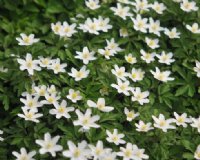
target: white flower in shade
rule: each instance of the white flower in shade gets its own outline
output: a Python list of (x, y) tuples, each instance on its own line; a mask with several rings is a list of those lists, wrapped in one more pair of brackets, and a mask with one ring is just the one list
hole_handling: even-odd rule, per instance
[(24, 107), (21, 108), (23, 108), (30, 109), (37, 112), (38, 111), (38, 107), (40, 107), (44, 105), (38, 101), (39, 97), (39, 96), (36, 95), (34, 98), (32, 95), (28, 94), (26, 94), (26, 98), (24, 99), (25, 98), (20, 98), (20, 100), (23, 104), (24, 102)]
[(112, 134), (109, 130), (106, 130), (106, 133), (108, 137), (106, 139), (108, 142), (113, 143), (116, 145), (125, 144), (126, 143), (122, 138), (126, 135), (122, 134), (118, 134), (118, 130), (116, 129), (115, 128)]
[(147, 30), (149, 26), (147, 23), (148, 19), (146, 18), (142, 18), (140, 14), (137, 14), (136, 18), (131, 18), (133, 22), (133, 26), (136, 31), (141, 31), (139, 32), (147, 33)]
[(8, 72), (8, 68), (4, 68), (3, 66), (0, 66), (0, 72), (7, 73)]
[[(117, 0), (118, 2), (126, 4), (130, 4), (130, 1), (128, 0)], [(105, 0), (105, 1), (106, 1), (107, 0)]]
[(174, 27), (175, 28), (173, 28), (170, 30), (166, 28), (165, 29), (164, 33), (171, 39), (180, 38), (180, 34), (182, 33), (176, 31), (178, 30)]
[(114, 55), (116, 52), (113, 50), (111, 50), (107, 48), (103, 49), (98, 49), (98, 53), (99, 53), (105, 57), (106, 59), (110, 59), (111, 56), (115, 56)]
[(24, 44), (26, 46), (31, 45), (39, 41), (39, 39), (35, 38), (34, 39), (34, 34), (27, 35), (23, 33), (20, 34), (21, 37), (17, 37), (16, 39), (19, 43), (18, 44), (23, 46)]
[(98, 100), (96, 104), (94, 101), (89, 100), (87, 101), (87, 105), (90, 107), (99, 109), (101, 111), (105, 112), (109, 112), (113, 110), (114, 108), (115, 107), (107, 106), (105, 104), (105, 99), (103, 98), (98, 98)]
[(57, 91), (55, 85), (50, 85), (52, 86), (48, 86), (47, 91), (49, 94), (57, 94)]
[(200, 33), (200, 29), (198, 23), (193, 23), (192, 26), (188, 25), (186, 25), (186, 28), (193, 33), (198, 34)]
[(45, 85), (41, 85), (39, 86), (35, 86), (34, 89), (37, 95), (38, 94), (40, 96), (45, 96), (46, 93), (47, 95), (47, 87)]
[(126, 117), (127, 121), (131, 121), (140, 115), (139, 113), (134, 111), (135, 110), (131, 110), (129, 111), (125, 106), (124, 110), (124, 114), (125, 112), (127, 119)]
[(173, 0), (173, 1), (178, 3), (182, 2), (182, 0)]
[(159, 14), (163, 14), (163, 10), (164, 11), (167, 9), (165, 5), (162, 3), (158, 3), (156, 0), (151, 6), (151, 7), (155, 12)]
[(101, 160), (117, 160), (117, 153), (116, 152), (112, 152), (110, 151), (105, 154), (103, 159)]
[(171, 71), (163, 71), (162, 73), (158, 67), (156, 67), (156, 71), (155, 72), (151, 70), (150, 71), (153, 75), (155, 79), (156, 79), (163, 82), (172, 81), (176, 78), (169, 77), (169, 76), (171, 73)]
[(67, 157), (71, 159), (72, 160), (88, 160), (88, 156), (90, 156), (91, 152), (88, 148), (88, 145), (86, 141), (83, 141), (76, 146), (72, 141), (69, 141), (67, 142), (69, 150), (67, 150), (63, 151), (64, 158), (65, 157)]
[(125, 55), (125, 59), (128, 63), (133, 64), (137, 63), (137, 61), (136, 57), (132, 57), (134, 56), (130, 53), (131, 54)]
[(134, 158), (133, 155), (133, 144), (129, 143), (127, 143), (126, 146), (126, 148), (122, 147), (120, 147), (120, 150), (117, 154), (118, 156), (123, 157), (123, 160), (132, 160)]
[(91, 18), (87, 18), (85, 22), (83, 23), (85, 24), (79, 24), (79, 29), (83, 30), (83, 32), (88, 32), (92, 34), (99, 35), (99, 32), (98, 32), (100, 29), (98, 23), (94, 22)]
[(194, 154), (194, 158), (197, 160), (200, 160), (200, 145), (198, 145)]
[(149, 159), (149, 156), (145, 154), (144, 155), (145, 149), (139, 149), (137, 145), (133, 145), (133, 160), (140, 160), (145, 159)]
[(110, 20), (109, 18), (102, 19), (104, 18), (101, 16), (99, 16), (98, 19), (94, 19), (94, 22), (97, 22), (99, 29), (100, 30), (104, 32), (108, 32), (109, 29), (112, 29), (112, 25), (109, 24)]
[(175, 122), (176, 121), (172, 118), (168, 119), (165, 119), (165, 116), (163, 114), (159, 114), (159, 117), (158, 118), (154, 116), (152, 116), (153, 119), (155, 123), (154, 122), (154, 127), (161, 129), (163, 132), (167, 132), (168, 129), (176, 129), (176, 127), (170, 124)]
[(52, 23), (51, 24), (51, 28), (55, 34), (60, 35), (60, 32), (62, 28), (61, 22), (56, 22), (56, 24)]
[(76, 91), (73, 89), (69, 89), (69, 93), (66, 97), (72, 101), (74, 103), (75, 103), (80, 100), (82, 99), (82, 97), (80, 93), (80, 91)]
[(107, 43), (106, 49), (112, 50), (116, 53), (119, 52), (123, 51), (122, 50), (119, 46), (115, 41), (113, 37), (110, 41), (106, 39), (106, 43)]
[(36, 151), (32, 151), (28, 153), (27, 152), (25, 148), (21, 148), (20, 151), (20, 153), (19, 153), (15, 151), (12, 152), (12, 153), (16, 158), (16, 160), (36, 160), (32, 157), (36, 155)]
[(25, 60), (23, 59), (19, 59), (18, 57), (17, 61), (20, 65), (20, 70), (27, 70), (30, 75), (33, 75), (34, 74), (34, 70), (39, 71), (42, 69), (38, 66), (40, 62), (39, 60), (34, 60), (33, 61), (32, 56), (29, 52), (28, 54), (27, 52)]
[(62, 104), (56, 103), (58, 102), (54, 103), (54, 105), (55, 109), (51, 109), (49, 112), (50, 114), (55, 115), (56, 115), (56, 118), (59, 119), (62, 117), (69, 118), (71, 118), (70, 114), (68, 113), (74, 111), (74, 107), (67, 107), (67, 103), (64, 99), (61, 103)]
[(193, 128), (197, 128), (197, 129), (200, 134), (200, 117), (198, 118), (191, 118), (192, 122), (191, 125)]
[(158, 45), (159, 41), (158, 39), (153, 39), (146, 37), (145, 40), (146, 44), (152, 49), (155, 49), (159, 47), (159, 43)]
[(136, 10), (136, 12), (143, 11), (149, 11), (149, 9), (150, 5), (149, 5), (147, 0), (135, 0), (135, 2), (130, 3), (135, 6)]
[(85, 2), (86, 6), (92, 10), (96, 10), (96, 9), (100, 8), (99, 1), (100, 0), (85, 0)]
[(123, 6), (119, 3), (117, 3), (117, 7), (111, 7), (111, 9), (114, 13), (114, 15), (116, 15), (120, 17), (125, 20), (127, 19), (125, 18), (132, 16), (132, 13), (128, 12), (130, 11), (130, 8), (128, 7), (121, 7)]
[(149, 33), (152, 33), (158, 35), (156, 36), (160, 36), (160, 33), (164, 28), (160, 26), (160, 21), (158, 20), (154, 21), (153, 18), (149, 18), (149, 23), (150, 21), (149, 26)]
[(163, 63), (169, 65), (175, 61), (175, 59), (172, 59), (173, 55), (173, 53), (169, 52), (170, 53), (165, 53), (165, 51), (162, 51), (161, 55), (158, 55), (157, 53), (156, 57), (158, 57), (159, 61), (159, 63)]
[(79, 81), (85, 78), (87, 78), (90, 72), (89, 70), (86, 70), (86, 66), (84, 64), (84, 67), (83, 65), (79, 71), (74, 68), (71, 69), (71, 73), (67, 73), (72, 77), (75, 78), (75, 81)]
[(149, 95), (149, 91), (145, 91), (143, 92), (142, 93), (141, 88), (137, 87), (133, 89), (130, 91), (134, 94), (133, 95), (131, 99), (132, 101), (136, 101), (139, 102), (140, 105), (142, 105), (146, 103), (149, 103), (149, 99), (147, 98)]
[(139, 132), (148, 132), (148, 131), (153, 129), (154, 128), (150, 126), (152, 125), (150, 122), (145, 124), (141, 119), (139, 122), (140, 123), (135, 123), (136, 128), (137, 126), (136, 130)]
[(119, 67), (118, 65), (114, 65), (114, 69), (111, 70), (112, 73), (118, 78), (122, 80), (126, 80), (126, 78), (128, 75), (125, 71), (125, 67)]
[(111, 151), (111, 149), (105, 148), (104, 149), (103, 142), (102, 141), (98, 141), (96, 145), (97, 146), (91, 145), (89, 145), (90, 151), (91, 149), (91, 154), (93, 158), (93, 160), (101, 160), (102, 159), (103, 160), (105, 156), (105, 154)]
[(71, 36), (78, 31), (75, 30), (76, 24), (74, 23), (70, 25), (69, 26), (68, 22), (65, 21), (65, 23), (64, 21), (61, 29), (59, 32), (59, 35), (63, 37), (73, 37)]
[(174, 111), (175, 121), (176, 125), (181, 126), (182, 125), (185, 129), (187, 126), (186, 122), (187, 123), (190, 123), (191, 121), (191, 119), (189, 118), (187, 118), (187, 114), (185, 113), (184, 113), (180, 115), (179, 115), (175, 112)]
[(140, 69), (132, 68), (132, 70), (130, 74), (129, 72), (129, 77), (135, 82), (143, 80), (145, 72)]
[(91, 128), (99, 128), (100, 126), (101, 125), (96, 124), (96, 120), (97, 122), (100, 118), (100, 116), (98, 115), (91, 116), (92, 112), (91, 109), (87, 109), (84, 115), (78, 108), (76, 111), (75, 111), (78, 117), (78, 120), (76, 120), (72, 123), (76, 126), (81, 126), (82, 128), (80, 129), (86, 130), (86, 131), (90, 129)]
[(51, 65), (49, 65), (48, 69), (50, 69), (54, 71), (54, 74), (62, 73), (66, 72), (65, 67), (68, 65), (66, 63), (62, 63), (61, 65), (60, 60), (58, 57), (57, 59), (55, 59), (51, 61)]
[(200, 77), (200, 62), (196, 60), (195, 63), (196, 61), (196, 67), (193, 68), (193, 70), (197, 73), (197, 77)]
[(51, 137), (50, 133), (46, 132), (48, 133), (45, 133), (44, 138), (44, 140), (38, 140), (37, 138), (36, 143), (41, 146), (40, 151), (39, 149), (40, 154), (50, 153), (53, 157), (56, 157), (56, 152), (62, 151), (63, 147), (62, 146), (57, 144), (58, 140), (59, 142), (60, 136)]
[(94, 57), (94, 51), (92, 51), (90, 52), (88, 48), (89, 47), (84, 47), (82, 52), (76, 51), (77, 56), (76, 54), (75, 58), (82, 60), (84, 64), (88, 64), (90, 60), (91, 61), (92, 61), (96, 59), (96, 57)]
[(119, 79), (117, 79), (117, 84), (111, 84), (112, 87), (116, 89), (117, 89), (118, 93), (122, 93), (126, 95), (127, 96), (131, 95), (130, 94), (129, 92), (131, 89), (130, 85), (129, 87), (130, 83), (127, 79), (125, 82), (124, 82)]
[(128, 31), (126, 28), (121, 28), (119, 31), (120, 36), (123, 37), (128, 37), (129, 36)]
[(44, 104), (53, 104), (57, 102), (60, 98), (60, 95), (59, 97), (56, 93), (50, 94), (46, 93), (45, 95), (45, 99), (47, 100), (42, 100), (41, 103)]
[(146, 52), (142, 49), (140, 51), (141, 55), (142, 53), (141, 59), (145, 61), (146, 63), (150, 63), (156, 60), (155, 59), (154, 57), (156, 56), (156, 53), (154, 52), (150, 53)]
[[(4, 133), (1, 129), (0, 131), (0, 135), (2, 135)], [(0, 141), (3, 141), (5, 139), (1, 137), (0, 136)]]
[(194, 11), (198, 11), (199, 8), (196, 6), (196, 2), (195, 1), (191, 1), (191, 2), (188, 0), (182, 0), (181, 5), (180, 3), (180, 7), (183, 11), (188, 12)]
[(51, 63), (51, 58), (49, 57), (44, 58), (43, 56), (40, 56), (38, 57), (40, 62), (39, 65), (42, 67), (49, 67), (49, 66)]
[(37, 119), (43, 116), (43, 114), (37, 113), (37, 112), (33, 110), (29, 110), (26, 108), (22, 108), (23, 114), (18, 114), (19, 117), (23, 118), (27, 121), (32, 121), (36, 123), (37, 123), (41, 122)]

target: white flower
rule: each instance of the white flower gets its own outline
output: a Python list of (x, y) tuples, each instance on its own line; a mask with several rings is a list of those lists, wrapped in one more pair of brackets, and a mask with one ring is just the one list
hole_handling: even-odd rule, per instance
[(183, 11), (188, 12), (194, 11), (198, 11), (199, 8), (196, 6), (196, 2), (195, 1), (191, 1), (191, 2), (187, 0), (182, 0), (181, 5), (180, 3), (180, 7)]
[(117, 3), (117, 7), (111, 7), (111, 9), (114, 13), (114, 15), (116, 15), (122, 18), (122, 19), (126, 20), (126, 17), (132, 16), (132, 13), (129, 12), (130, 8), (128, 7), (121, 7), (123, 6), (119, 3)]
[(128, 75), (125, 71), (125, 67), (119, 67), (118, 65), (114, 65), (114, 69), (111, 70), (112, 73), (118, 78), (122, 80), (126, 80), (126, 76), (128, 76)]
[(74, 103), (75, 103), (83, 98), (82, 97), (80, 94), (80, 91), (76, 91), (73, 89), (69, 89), (69, 93), (66, 97), (72, 101)]
[(43, 116), (43, 114), (37, 113), (37, 112), (33, 110), (29, 110), (26, 108), (22, 108), (23, 114), (18, 114), (19, 117), (23, 118), (27, 121), (32, 121), (36, 123), (37, 123), (41, 122), (37, 119)]
[(93, 158), (93, 160), (103, 160), (105, 156), (105, 154), (109, 152), (110, 150), (111, 152), (111, 149), (105, 148), (103, 146), (103, 142), (102, 141), (98, 141), (95, 147), (94, 145), (89, 145), (89, 147), (91, 150), (91, 154)]
[(159, 47), (159, 43), (158, 45), (159, 41), (158, 39), (152, 39), (147, 37), (146, 36), (145, 41), (147, 44), (151, 49), (155, 49)]
[(148, 132), (148, 131), (153, 129), (153, 127), (151, 127), (151, 123), (150, 122), (145, 124), (141, 119), (139, 122), (140, 123), (135, 123), (135, 126), (138, 128), (136, 130), (139, 132)]
[(171, 71), (163, 71), (162, 73), (158, 67), (156, 67), (156, 71), (155, 72), (151, 70), (150, 71), (153, 75), (155, 79), (156, 79), (163, 82), (172, 81), (175, 79), (173, 78), (168, 76), (171, 74)]
[(98, 19), (94, 19), (94, 23), (95, 21), (98, 25), (99, 30), (103, 31), (104, 32), (108, 32), (109, 29), (112, 29), (112, 25), (109, 24), (110, 20), (109, 18), (102, 19), (104, 18), (101, 16), (99, 16)]
[(120, 152), (117, 153), (118, 156), (123, 157), (123, 160), (130, 160), (134, 158), (133, 155), (133, 145), (131, 143), (127, 143), (126, 146), (126, 148), (122, 147), (120, 147)]
[(40, 62), (39, 63), (40, 66), (43, 67), (49, 67), (49, 66), (51, 63), (51, 58), (49, 57), (45, 57), (45, 58), (42, 56), (40, 56), (38, 57)]
[(110, 58), (112, 55), (113, 57), (116, 52), (113, 50), (111, 50), (107, 48), (103, 49), (98, 49), (98, 52), (102, 55), (107, 59), (111, 59)]
[(142, 18), (140, 14), (137, 14), (136, 18), (131, 18), (133, 22), (133, 26), (136, 31), (141, 31), (139, 32), (147, 33), (147, 30), (149, 26), (147, 23), (148, 19), (146, 18)]
[(173, 0), (173, 1), (178, 3), (182, 2), (182, 0)]
[(98, 100), (96, 104), (94, 101), (88, 100), (87, 103), (88, 106), (91, 107), (99, 109), (101, 111), (105, 112), (109, 112), (113, 110), (114, 108), (115, 107), (107, 106), (105, 104), (105, 99), (103, 98), (98, 98)]
[(71, 117), (69, 114), (69, 112), (70, 112), (74, 111), (74, 107), (67, 107), (67, 103), (64, 99), (61, 103), (61, 104), (56, 103), (58, 102), (54, 103), (54, 105), (55, 109), (51, 109), (49, 112), (50, 114), (55, 115), (56, 115), (56, 118), (59, 119), (62, 117), (68, 118), (72, 118)]
[(141, 92), (141, 88), (137, 87), (136, 88), (131, 90), (131, 91), (133, 94), (133, 95), (131, 99), (133, 101), (135, 101), (139, 102), (140, 105), (143, 105), (145, 103), (149, 103), (149, 99), (147, 98), (149, 95), (149, 91), (147, 91)]
[(134, 111), (135, 110), (131, 110), (129, 111), (125, 106), (124, 111), (125, 115), (126, 113), (127, 121), (131, 121), (140, 115), (139, 113)]
[(131, 54), (125, 55), (125, 59), (128, 63), (132, 64), (137, 63), (137, 61), (136, 57), (132, 57), (134, 56), (130, 53)]
[(130, 74), (129, 72), (129, 77), (135, 82), (143, 80), (145, 72), (140, 69), (132, 68), (132, 70)]
[(143, 153), (146, 151), (143, 149), (139, 149), (137, 145), (133, 145), (133, 156), (134, 154), (133, 159), (136, 160), (149, 159), (149, 156)]
[(150, 21), (149, 26), (149, 33), (153, 33), (157, 35), (158, 36), (160, 36), (160, 33), (163, 29), (164, 28), (160, 26), (160, 21), (158, 20), (154, 21), (153, 18), (149, 18), (149, 23)]
[(197, 129), (200, 134), (200, 117), (198, 118), (191, 118), (192, 122), (191, 125), (192, 127), (197, 128)]
[(119, 31), (120, 37), (128, 37), (129, 35), (128, 30), (125, 28), (121, 28)]
[(56, 152), (60, 151), (64, 148), (62, 146), (57, 144), (58, 140), (59, 142), (60, 136), (51, 137), (50, 133), (45, 133), (44, 138), (44, 140), (38, 140), (37, 138), (36, 143), (41, 146), (40, 151), (39, 149), (40, 154), (44, 154), (49, 152), (53, 157), (56, 157)]
[(67, 150), (63, 151), (64, 158), (65, 157), (67, 157), (71, 159), (72, 160), (88, 160), (88, 158), (87, 158), (91, 153), (92, 152), (88, 149), (88, 145), (86, 141), (83, 141), (76, 146), (72, 141), (69, 141), (67, 142), (69, 150)]
[(154, 116), (152, 116), (153, 119), (155, 123), (154, 122), (154, 127), (162, 129), (163, 132), (167, 132), (168, 129), (176, 129), (176, 127), (170, 124), (176, 121), (175, 120), (171, 118), (169, 119), (165, 119), (164, 115), (163, 114), (159, 114), (159, 117), (158, 118)]
[(97, 124), (96, 125), (96, 120), (97, 122), (100, 118), (100, 116), (99, 115), (91, 116), (92, 112), (91, 109), (87, 109), (84, 115), (78, 108), (76, 111), (75, 111), (78, 117), (78, 120), (76, 120), (72, 123), (76, 126), (82, 126), (82, 128), (80, 129), (86, 130), (86, 131), (90, 129), (91, 128), (98, 128), (101, 126)]
[(103, 159), (101, 160), (117, 160), (117, 156), (116, 152), (110, 152), (112, 151), (108, 152), (105, 154)]
[(106, 40), (107, 46), (104, 48), (111, 50), (112, 50), (116, 53), (119, 52), (123, 51), (122, 50), (119, 46), (115, 41), (113, 37), (109, 42), (106, 38)]
[(118, 130), (116, 129), (115, 128), (112, 134), (109, 130), (106, 130), (106, 133), (108, 137), (106, 139), (108, 142), (113, 143), (116, 145), (125, 144), (126, 143), (122, 138), (126, 135), (122, 134), (118, 134)]
[(41, 103), (44, 104), (53, 104), (57, 102), (60, 98), (60, 95), (59, 97), (56, 93), (50, 94), (46, 93), (45, 95), (45, 99), (47, 100), (42, 100)]
[(130, 3), (135, 6), (136, 10), (136, 12), (143, 11), (149, 11), (149, 9), (150, 5), (149, 5), (147, 0), (135, 0), (135, 2)]
[(48, 86), (47, 91), (49, 94), (57, 94), (57, 91), (55, 85), (50, 85), (52, 86)]
[(32, 56), (29, 52), (28, 54), (27, 52), (25, 60), (23, 59), (19, 59), (18, 57), (17, 61), (20, 65), (20, 70), (27, 70), (30, 75), (33, 75), (34, 74), (34, 70), (40, 71), (42, 69), (38, 66), (40, 62), (39, 60), (32, 60)]
[(191, 121), (191, 119), (189, 118), (187, 118), (187, 114), (185, 113), (184, 113), (180, 115), (178, 115), (175, 111), (174, 113), (176, 125), (181, 126), (182, 125), (185, 129), (187, 126), (186, 122), (187, 123), (190, 123)]
[(174, 27), (175, 28), (173, 28), (170, 30), (166, 28), (165, 29), (164, 33), (171, 39), (180, 38), (180, 34), (182, 33), (176, 31), (178, 30)]
[(158, 55), (155, 56), (159, 58), (159, 62), (162, 63), (169, 65), (176, 60), (171, 58), (173, 57), (173, 53), (169, 52), (170, 53), (165, 53), (165, 51), (162, 51), (161, 55), (156, 54)]
[(99, 35), (99, 32), (98, 32), (100, 29), (98, 23), (97, 23), (93, 21), (92, 20), (91, 18), (87, 18), (85, 22), (83, 23), (85, 24), (79, 24), (79, 29), (83, 30), (83, 32), (90, 32), (88, 33)]
[(8, 68), (4, 68), (3, 66), (0, 66), (0, 72), (7, 73), (8, 72)]
[(72, 77), (75, 78), (75, 81), (79, 81), (85, 78), (87, 78), (90, 72), (89, 70), (86, 70), (86, 66), (84, 64), (84, 67), (83, 65), (79, 71), (74, 68), (71, 69), (71, 73), (67, 73)]
[(63, 37), (72, 37), (73, 34), (77, 32), (75, 29), (76, 25), (75, 23), (74, 23), (70, 25), (65, 21), (64, 23), (63, 21), (63, 24), (60, 30), (59, 31), (59, 35)]
[(60, 35), (60, 32), (62, 28), (61, 22), (57, 22), (56, 24), (52, 23), (51, 24), (51, 28), (55, 34)]
[(131, 83), (127, 80), (124, 82), (119, 79), (117, 79), (117, 84), (111, 84), (111, 86), (116, 89), (117, 89), (118, 93), (122, 93), (126, 95), (127, 96), (131, 95), (130, 94), (129, 92), (131, 89), (132, 88), (128, 85)]
[(27, 152), (25, 148), (21, 148), (20, 151), (20, 153), (19, 153), (15, 151), (12, 152), (12, 153), (16, 158), (16, 160), (36, 160), (32, 157), (36, 155), (36, 151), (32, 151), (28, 153)]
[(151, 6), (151, 7), (155, 12), (159, 14), (163, 14), (163, 11), (167, 9), (165, 5), (162, 3), (158, 3), (156, 0)]
[(20, 100), (23, 104), (24, 102), (24, 107), (21, 108), (23, 108), (30, 109), (37, 112), (38, 111), (38, 107), (40, 107), (44, 105), (38, 101), (39, 97), (39, 96), (36, 95), (34, 98), (32, 95), (28, 94), (26, 94), (26, 98), (24, 99), (25, 98), (20, 98)]
[(146, 52), (142, 49), (140, 51), (141, 55), (142, 53), (141, 59), (145, 61), (146, 63), (150, 63), (156, 60), (153, 58), (157, 55), (156, 54), (155, 52), (150, 53)]
[(197, 160), (200, 160), (200, 145), (198, 145), (194, 154), (194, 158)]
[(100, 7), (99, 2), (99, 0), (85, 0), (85, 2), (86, 6), (92, 10), (95, 10), (99, 8)]
[(186, 28), (193, 33), (198, 34), (200, 33), (200, 29), (198, 23), (193, 23), (192, 26), (188, 25), (186, 25)]
[[(4, 133), (1, 129), (0, 131), (0, 135), (2, 135)], [(3, 141), (5, 139), (1, 137), (0, 136), (0, 141)]]
[(58, 58), (56, 59), (55, 59), (51, 61), (51, 65), (48, 66), (48, 69), (52, 69), (54, 72), (54, 74), (57, 74), (61, 72), (62, 73), (66, 72), (65, 67), (68, 65), (65, 63), (61, 64), (60, 61), (60, 59)]
[(193, 70), (197, 73), (197, 77), (200, 77), (200, 62), (196, 60), (195, 63), (196, 61), (196, 67), (193, 68)]
[(35, 86), (34, 89), (37, 95), (38, 94), (40, 96), (45, 96), (46, 93), (47, 95), (47, 87), (45, 85), (41, 85), (39, 86)]
[(89, 47), (84, 47), (82, 52), (76, 51), (77, 55), (76, 54), (75, 58), (82, 60), (84, 64), (88, 64), (90, 60), (91, 61), (92, 61), (96, 59), (96, 57), (94, 57), (94, 51), (92, 51), (90, 52), (88, 48)]
[(19, 43), (17, 44), (22, 45), (26, 45), (24, 46), (32, 45), (32, 44), (37, 42), (40, 40), (36, 38), (34, 38), (34, 34), (27, 35), (23, 33), (22, 33), (20, 34), (21, 38), (19, 37), (16, 38), (16, 39)]

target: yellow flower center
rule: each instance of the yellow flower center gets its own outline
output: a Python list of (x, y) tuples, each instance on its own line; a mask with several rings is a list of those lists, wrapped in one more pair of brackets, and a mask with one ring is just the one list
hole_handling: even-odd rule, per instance
[(54, 99), (53, 97), (49, 97), (48, 100), (49, 103), (53, 103)]
[(65, 111), (65, 107), (61, 106), (58, 108), (58, 112), (60, 113), (64, 113)]
[(25, 43), (30, 43), (30, 38), (28, 37), (26, 37), (23, 39)]
[(80, 156), (80, 150), (78, 149), (76, 149), (74, 153), (74, 157), (76, 157), (76, 158)]
[(78, 98), (76, 97), (78, 96), (76, 92), (72, 93), (72, 99)]
[(162, 128), (163, 127), (166, 125), (166, 122), (163, 120), (161, 120), (159, 124)]

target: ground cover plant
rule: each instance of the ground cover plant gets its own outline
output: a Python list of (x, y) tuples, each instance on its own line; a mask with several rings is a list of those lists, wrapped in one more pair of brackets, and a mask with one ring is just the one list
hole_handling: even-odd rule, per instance
[(200, 159), (200, 104), (199, 97), (200, 59), (200, 1), (194, 0), (75, 0), (0, 0), (0, 147), (0, 160), (62, 160), (66, 159), (77, 160), (141, 160), (145, 159), (156, 160), (187, 160)]

